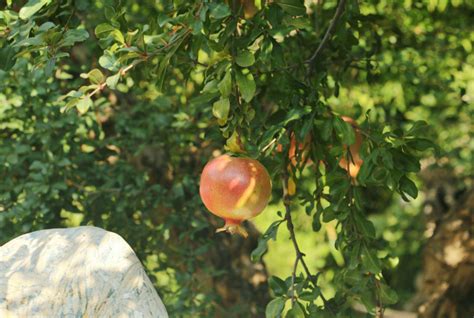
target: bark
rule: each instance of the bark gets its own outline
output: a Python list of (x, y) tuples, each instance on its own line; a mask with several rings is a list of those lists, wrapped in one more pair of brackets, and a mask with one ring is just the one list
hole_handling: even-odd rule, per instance
[[(434, 318), (438, 317), (457, 318), (474, 316), (474, 192), (472, 188), (464, 192), (460, 197), (456, 198), (456, 191), (452, 191), (454, 183), (451, 178), (443, 179), (443, 172), (434, 173), (436, 182), (430, 183), (430, 179), (425, 180), (432, 191), (427, 191), (427, 203), (424, 208), (428, 218), (427, 229), (432, 235), (425, 247), (423, 254), (423, 269), (420, 286), (414, 301), (418, 308), (419, 317)], [(449, 183), (439, 182), (444, 180)]]

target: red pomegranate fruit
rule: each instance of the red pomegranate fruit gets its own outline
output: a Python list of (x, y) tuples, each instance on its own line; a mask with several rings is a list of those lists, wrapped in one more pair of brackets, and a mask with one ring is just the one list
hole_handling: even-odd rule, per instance
[(216, 232), (226, 231), (232, 234), (237, 233), (245, 237), (247, 236), (245, 229), (241, 226), (241, 222), (256, 216), (262, 212), (268, 203), (271, 193), (272, 187), (270, 177), (264, 166), (256, 160), (250, 158), (240, 157), (235, 157), (225, 154), (211, 160), (205, 166), (201, 175), (200, 184), (200, 195), (204, 204), (209, 211), (219, 217), (225, 220), (225, 224), (223, 228), (218, 229)]

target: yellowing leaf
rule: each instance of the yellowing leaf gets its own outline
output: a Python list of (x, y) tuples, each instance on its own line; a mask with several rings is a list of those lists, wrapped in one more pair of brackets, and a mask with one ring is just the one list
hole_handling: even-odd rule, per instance
[(212, 111), (214, 116), (221, 121), (218, 122), (222, 125), (227, 121), (227, 120), (230, 109), (230, 102), (228, 98), (221, 98), (220, 100), (216, 101), (213, 105)]
[(91, 98), (87, 96), (84, 98), (80, 99), (76, 105), (76, 107), (80, 114), (83, 114), (87, 112), (92, 105), (93, 104)]

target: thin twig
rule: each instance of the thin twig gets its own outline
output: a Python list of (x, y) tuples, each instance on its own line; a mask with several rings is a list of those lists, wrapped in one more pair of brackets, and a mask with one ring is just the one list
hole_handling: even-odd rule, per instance
[[(291, 200), (288, 194), (287, 183), (288, 185), (288, 174), (286, 169), (284, 169), (284, 175), (282, 179), (283, 185), (283, 198), (285, 209), (285, 219), (287, 223), (287, 227), (290, 235), (290, 238), (293, 244), (295, 250), (296, 256), (295, 265), (300, 261), (307, 276), (315, 287), (317, 286), (317, 282), (316, 277), (312, 275), (304, 259), (305, 254), (301, 250), (298, 244), (295, 233), (291, 213), (291, 208), (290, 206)], [(331, 307), (329, 303), (322, 293), (321, 290), (319, 295), (323, 301), (326, 308), (330, 310), (333, 315), (335, 314)], [(293, 270), (292, 277), (296, 277), (296, 266), (294, 266)], [(285, 168), (287, 163), (285, 162)]]
[(318, 57), (320, 53), (326, 45), (328, 42), (335, 28), (337, 22), (344, 11), (346, 0), (339, 0), (334, 16), (331, 21), (328, 28), (315, 52), (313, 54), (306, 62), (308, 64), (308, 75), (311, 74), (312, 70), (315, 61)]
[[(122, 69), (120, 69), (118, 73), (119, 73), (121, 77), (125, 76), (128, 71), (138, 64), (146, 60), (144, 59), (138, 59), (136, 60), (126, 67)], [(97, 88), (90, 92), (87, 96), (87, 98), (91, 98), (94, 95), (100, 91), (104, 90), (107, 86), (107, 83), (105, 82), (101, 83), (100, 83)]]
[(292, 305), (294, 304), (296, 300), (295, 289), (296, 272), (299, 261), (299, 260), (298, 256), (295, 260), (292, 273), (291, 295), (291, 299)]
[(375, 280), (376, 290), (376, 302), (377, 300), (376, 309), (376, 318), (384, 318), (384, 309), (380, 296), (380, 284), (374, 275), (373, 279)]

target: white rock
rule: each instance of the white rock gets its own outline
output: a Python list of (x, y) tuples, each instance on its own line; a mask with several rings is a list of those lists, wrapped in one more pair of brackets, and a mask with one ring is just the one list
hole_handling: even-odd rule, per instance
[(71, 317), (112, 317), (116, 318), (127, 317), (157, 317), (168, 318), (166, 309), (136, 256), (130, 246), (117, 234), (93, 227), (78, 227), (76, 228), (44, 230), (22, 235), (0, 247), (0, 317), (38, 318)]

